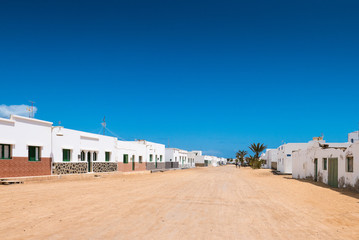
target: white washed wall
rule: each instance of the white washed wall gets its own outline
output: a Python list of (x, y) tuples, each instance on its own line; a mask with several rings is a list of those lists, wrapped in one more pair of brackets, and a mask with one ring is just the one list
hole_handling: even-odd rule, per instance
[[(63, 149), (71, 149), (71, 155), (70, 162), (80, 162), (80, 157), (81, 151), (97, 152), (97, 162), (105, 162), (105, 152), (110, 152), (110, 162), (116, 162), (116, 145), (117, 139), (113, 137), (95, 134), (74, 130), (68, 129), (61, 127), (54, 127), (52, 132), (52, 136), (53, 162), (63, 162)], [(91, 160), (93, 161), (93, 156), (91, 156)], [(87, 154), (86, 157), (87, 160)]]
[(12, 156), (17, 157), (28, 157), (28, 146), (37, 146), (41, 147), (41, 157), (49, 158), (51, 153), (51, 129), (52, 123), (50, 122), (19, 116), (13, 115), (8, 119), (0, 118), (0, 143), (12, 145)]

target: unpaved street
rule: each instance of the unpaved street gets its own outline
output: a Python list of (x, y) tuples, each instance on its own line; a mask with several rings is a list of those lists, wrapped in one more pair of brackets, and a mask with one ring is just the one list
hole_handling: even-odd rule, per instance
[(291, 179), (287, 176), (276, 176), (265, 170), (237, 169), (233, 166), (212, 168), (202, 168), (141, 175), (115, 176), (73, 181), (65, 180), (6, 186), (0, 186), (0, 239), (157, 239), (309, 239), (359, 239), (359, 194), (340, 191), (306, 182)]

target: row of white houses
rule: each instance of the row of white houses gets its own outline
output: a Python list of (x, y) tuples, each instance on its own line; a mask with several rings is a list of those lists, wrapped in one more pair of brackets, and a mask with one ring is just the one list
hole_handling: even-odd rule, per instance
[(0, 178), (9, 177), (13, 177), (68, 174), (76, 174), (92, 172), (135, 171), (140, 171), (171, 168), (190, 168), (198, 166), (215, 166), (226, 163), (225, 159), (212, 156), (202, 156), (201, 151), (194, 151), (192, 152), (174, 148), (165, 148), (165, 145), (144, 140), (128, 141), (121, 141), (114, 137), (96, 134), (69, 129), (59, 126), (53, 126), (52, 122), (44, 121), (11, 114), (10, 119), (0, 118)]
[(264, 167), (277, 169), (279, 172), (287, 174), (292, 174), (292, 177), (298, 179), (312, 179), (329, 185), (333, 187), (343, 187), (354, 188), (359, 191), (359, 131), (348, 133), (348, 141), (343, 143), (326, 143), (322, 137), (313, 138), (313, 140), (306, 143), (290, 143), (284, 144), (275, 149), (267, 149), (266, 151), (261, 157), (265, 162)]

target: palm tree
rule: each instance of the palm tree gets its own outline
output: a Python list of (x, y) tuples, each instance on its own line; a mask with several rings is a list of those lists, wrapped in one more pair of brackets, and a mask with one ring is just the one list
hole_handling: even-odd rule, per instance
[(256, 144), (254, 143), (249, 146), (249, 148), (252, 152), (253, 150), (254, 155), (251, 160), (251, 164), (252, 168), (260, 168), (261, 166), (261, 161), (259, 159), (260, 154), (267, 148), (265, 145), (258, 143)]
[(265, 145), (258, 143), (256, 144), (254, 143), (250, 145), (249, 148), (249, 149), (255, 153), (254, 158), (259, 159), (259, 156), (261, 153), (262, 152), (267, 148)]
[(244, 159), (247, 154), (248, 153), (244, 150), (241, 151), (240, 149), (236, 154), (236, 159), (238, 159), (241, 163), (242, 164), (244, 163)]

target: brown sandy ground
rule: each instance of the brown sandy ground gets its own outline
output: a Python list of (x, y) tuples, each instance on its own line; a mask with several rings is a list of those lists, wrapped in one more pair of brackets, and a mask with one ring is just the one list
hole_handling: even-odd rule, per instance
[(325, 186), (292, 179), (288, 176), (274, 176), (267, 170), (253, 170), (246, 168), (236, 169), (233, 165), (214, 168), (200, 168), (142, 175), (133, 175), (72, 181), (64, 180), (17, 185), (0, 186), (0, 239), (157, 239), (307, 239), (359, 239), (359, 194), (351, 193), (347, 191), (331, 189)]

